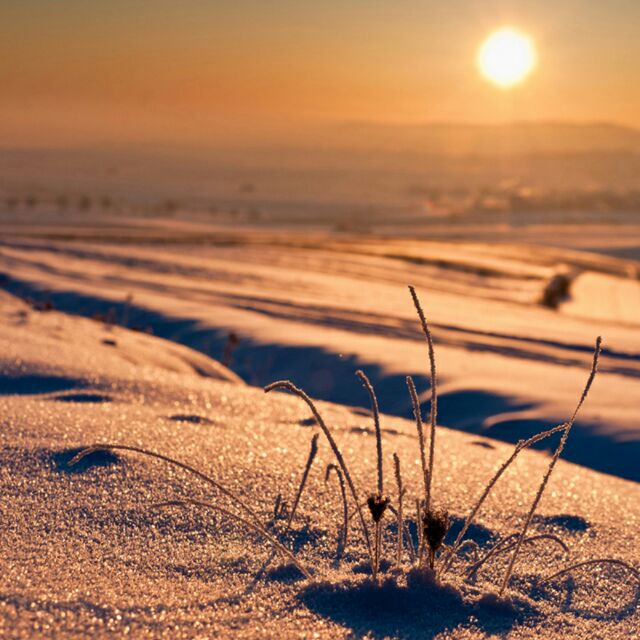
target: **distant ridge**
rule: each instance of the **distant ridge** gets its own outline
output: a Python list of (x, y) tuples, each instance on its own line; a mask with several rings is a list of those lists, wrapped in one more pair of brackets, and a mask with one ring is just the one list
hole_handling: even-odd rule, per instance
[(507, 124), (490, 125), (457, 123), (394, 124), (359, 122), (347, 122), (331, 127), (324, 144), (344, 148), (375, 149), (388, 152), (418, 152), (439, 155), (474, 155), (487, 156), (499, 154), (547, 154), (591, 152), (623, 152), (640, 153), (640, 129), (605, 122), (583, 123), (574, 123), (558, 121), (521, 121)]

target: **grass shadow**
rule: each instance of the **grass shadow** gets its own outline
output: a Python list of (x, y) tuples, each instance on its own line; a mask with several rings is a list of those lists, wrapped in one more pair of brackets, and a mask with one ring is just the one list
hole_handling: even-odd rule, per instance
[(533, 516), (532, 522), (538, 525), (549, 526), (555, 528), (561, 528), (569, 532), (583, 532), (590, 528), (591, 526), (590, 522), (581, 516), (569, 514), (547, 515), (539, 515), (537, 514)]
[(36, 395), (74, 390), (84, 386), (83, 382), (72, 377), (33, 374), (21, 375), (15, 375), (5, 374), (0, 376), (0, 395)]
[(312, 611), (323, 617), (346, 627), (355, 635), (376, 638), (394, 637), (403, 639), (428, 638), (455, 630), (460, 625), (474, 624), (489, 633), (503, 634), (509, 631), (519, 620), (537, 613), (523, 602), (515, 606), (497, 606), (488, 600), (471, 600), (453, 586), (435, 583), (432, 579), (410, 575), (406, 586), (398, 583), (392, 578), (386, 578), (379, 587), (369, 579), (361, 581), (347, 581), (339, 583), (324, 582), (311, 584), (302, 590), (298, 596), (302, 603)]
[(77, 447), (54, 452), (52, 456), (55, 468), (57, 471), (68, 474), (80, 474), (85, 472), (90, 469), (108, 467), (122, 463), (121, 457), (111, 451), (95, 451), (86, 456), (73, 466), (69, 466), (69, 463), (84, 447)]
[(176, 414), (174, 415), (168, 416), (168, 420), (175, 422), (188, 423), (193, 424), (210, 426), (214, 424), (213, 421), (205, 417), (194, 414)]
[[(625, 574), (614, 572), (604, 583), (602, 578), (597, 580), (599, 586), (594, 586), (594, 581), (574, 576), (566, 576), (561, 581), (536, 587), (532, 593), (535, 598), (540, 600), (545, 599), (555, 603), (563, 613), (568, 613), (580, 618), (609, 622), (621, 621), (637, 614), (640, 603), (640, 583), (634, 586), (627, 581)], [(600, 591), (600, 596), (595, 592)]]
[(73, 394), (68, 394), (55, 396), (50, 399), (58, 402), (98, 404), (111, 402), (113, 399), (110, 395), (96, 393), (77, 393)]

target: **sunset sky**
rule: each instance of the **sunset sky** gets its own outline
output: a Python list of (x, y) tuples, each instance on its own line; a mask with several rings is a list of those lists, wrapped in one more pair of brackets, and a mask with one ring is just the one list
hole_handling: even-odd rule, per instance
[[(213, 0), (149, 1), (3, 0), (0, 4), (0, 145), (121, 143), (141, 141), (211, 143), (329, 121), (359, 120), (391, 122), (456, 121), (484, 123), (528, 119), (613, 122), (640, 127), (640, 0), (451, 0), (442, 3), (423, 0), (324, 0), (318, 3), (307, 0)], [(505, 92), (482, 78), (475, 63), (478, 47), (491, 32), (505, 24), (519, 28), (535, 41), (539, 65), (523, 84)]]

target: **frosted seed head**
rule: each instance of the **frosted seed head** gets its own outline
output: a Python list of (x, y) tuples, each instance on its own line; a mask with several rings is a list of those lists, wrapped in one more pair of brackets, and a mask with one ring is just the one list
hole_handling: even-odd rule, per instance
[(389, 504), (390, 500), (388, 496), (382, 496), (379, 494), (372, 494), (367, 500), (367, 504), (371, 513), (374, 522), (379, 522), (382, 518)]
[(423, 534), (433, 554), (441, 547), (450, 525), (447, 511), (443, 509), (431, 509), (423, 515)]

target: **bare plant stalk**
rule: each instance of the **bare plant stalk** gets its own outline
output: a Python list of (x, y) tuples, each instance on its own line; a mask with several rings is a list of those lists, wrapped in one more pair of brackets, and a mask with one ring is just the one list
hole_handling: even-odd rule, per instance
[(274, 523), (277, 518), (278, 518), (282, 504), (282, 497), (281, 493), (278, 493), (275, 500), (274, 505)]
[[(508, 541), (518, 537), (517, 533), (505, 538), (499, 542), (487, 552), (485, 556), (475, 562), (467, 571), (468, 576), (475, 573), (489, 560), (503, 553), (506, 553), (516, 546), (517, 540), (508, 544)], [(550, 534), (539, 534), (526, 538), (522, 544), (529, 544), (541, 540), (549, 540), (558, 544), (563, 550), (565, 554), (569, 554), (569, 549), (565, 543), (557, 536)]]
[(582, 567), (591, 565), (604, 564), (610, 564), (623, 567), (629, 571), (640, 584), (640, 572), (630, 565), (622, 560), (607, 558), (600, 559), (594, 559), (580, 562), (564, 569), (544, 579), (542, 585), (556, 578)]
[(413, 542), (411, 531), (409, 527), (409, 523), (405, 521), (404, 526), (404, 530), (405, 536), (407, 540), (407, 545), (409, 553), (410, 561), (413, 565), (417, 558), (417, 556)]
[(302, 494), (307, 481), (310, 470), (318, 450), (318, 442), (319, 434), (315, 433), (312, 438), (310, 450), (303, 473), (295, 498), (286, 526), (287, 532), (290, 528), (294, 517)]
[(399, 567), (402, 563), (403, 541), (403, 499), (405, 492), (402, 482), (400, 462), (398, 455), (395, 452), (393, 455), (395, 476), (398, 494), (397, 525), (397, 545), (396, 562)]
[(407, 376), (406, 381), (411, 399), (412, 403), (414, 416), (418, 434), (422, 471), (424, 486), (424, 490), (425, 502), (429, 489), (428, 472), (426, 460), (423, 423), (422, 421), (421, 410), (418, 396), (414, 382), (411, 376)]
[(415, 502), (416, 508), (416, 517), (418, 537), (418, 566), (421, 567), (423, 562), (424, 552), (424, 541), (422, 521), (422, 511), (421, 507), (420, 500), (416, 498)]
[(266, 393), (276, 389), (285, 389), (296, 395), (304, 401), (310, 409), (316, 421), (325, 435), (331, 447), (346, 480), (358, 511), (359, 518), (372, 567), (372, 572), (374, 569), (374, 556), (369, 533), (360, 504), (356, 489), (341, 452), (336, 443), (331, 433), (310, 397), (301, 389), (297, 387), (289, 380), (283, 380), (274, 382), (264, 388)]
[(599, 357), (601, 352), (602, 338), (598, 337), (596, 341), (592, 365), (589, 377), (583, 391), (579, 401), (563, 433), (559, 444), (550, 462), (549, 466), (540, 486), (525, 520), (524, 524), (505, 574), (499, 593), (500, 598), (508, 584), (510, 578), (515, 564), (516, 559), (526, 534), (534, 513), (538, 505), (553, 470), (563, 450), (572, 427), (579, 411), (587, 396), (596, 374)]
[(514, 533), (506, 536), (498, 540), (486, 553), (482, 558), (478, 558), (474, 564), (468, 569), (468, 575), (472, 574), (493, 556), (500, 552), (506, 546), (512, 541), (517, 539), (518, 534)]
[[(300, 483), (296, 494), (295, 499), (286, 524), (284, 534), (288, 533), (291, 528), (292, 522), (297, 510), (299, 503), (302, 494), (312, 465), (318, 450), (317, 442), (320, 434), (314, 434), (312, 438), (310, 450)], [(257, 575), (262, 576), (268, 568), (276, 553), (275, 548), (271, 555), (266, 559)], [(282, 496), (278, 494), (278, 500)], [(276, 515), (277, 518), (277, 510)]]
[(387, 505), (383, 497), (384, 489), (382, 446), (379, 412), (378, 403), (374, 388), (366, 375), (361, 369), (355, 373), (362, 382), (370, 397), (371, 406), (374, 422), (376, 441), (377, 463), (377, 502), (375, 494), (371, 497), (379, 506), (379, 508), (368, 500), (374, 522), (374, 561), (373, 580), (377, 581), (378, 572), (380, 563), (381, 553), (382, 524), (381, 520)]
[(380, 557), (380, 537), (381, 525), (380, 521), (374, 521), (374, 557), (372, 575), (373, 582), (377, 582), (378, 576)]
[[(357, 509), (353, 509), (350, 514), (349, 513), (348, 520), (349, 522), (356, 516), (358, 512)], [(365, 501), (360, 504), (360, 507), (363, 508), (367, 506), (367, 502)]]
[(375, 524), (375, 533), (376, 537), (375, 544), (376, 557), (375, 562), (376, 572), (372, 577), (375, 583), (378, 579), (378, 575), (380, 567), (381, 554), (382, 530), (382, 522), (378, 520)]
[(458, 548), (457, 553), (460, 554), (464, 549), (468, 547), (472, 549), (474, 556), (474, 561), (478, 561), (479, 557), (479, 553), (480, 547), (475, 541), (468, 539), (463, 542)]
[[(338, 478), (343, 506), (343, 525), (338, 548), (342, 550), (342, 554), (346, 550), (348, 531), (348, 525), (349, 519), (347, 501), (345, 484), (343, 475), (339, 467), (334, 464), (329, 464), (326, 469), (325, 478), (325, 482), (328, 481), (331, 471), (334, 471)], [(340, 556), (339, 551), (337, 556)]]
[(430, 430), (429, 455), (429, 471), (427, 489), (427, 494), (425, 502), (425, 512), (430, 511), (431, 497), (431, 490), (434, 471), (435, 435), (437, 416), (437, 377), (434, 347), (431, 333), (415, 289), (412, 285), (408, 287), (411, 295), (422, 326), (423, 332), (426, 338), (429, 353), (431, 384)]
[(234, 502), (256, 521), (256, 523), (260, 523), (260, 518), (241, 498), (229, 490), (217, 481), (209, 476), (185, 463), (176, 460), (167, 456), (138, 447), (126, 445), (105, 443), (103, 444), (96, 444), (84, 449), (78, 453), (69, 461), (68, 465), (72, 466), (76, 464), (85, 457), (97, 451), (122, 450), (138, 453), (143, 455), (161, 460), (187, 471), (193, 474), (218, 490)]
[(191, 505), (212, 509), (236, 520), (248, 528), (258, 533), (263, 537), (276, 549), (290, 559), (306, 578), (311, 579), (311, 575), (307, 569), (301, 564), (292, 552), (269, 533), (259, 524), (251, 522), (243, 517), (215, 504), (192, 499), (183, 499), (154, 504), (152, 507), (161, 508), (171, 506), (183, 507)]
[[(403, 518), (403, 525), (404, 535), (407, 541), (407, 547), (409, 552), (410, 560), (412, 564), (416, 561), (416, 554), (413, 542), (409, 525), (409, 521)], [(389, 504), (388, 508), (393, 515), (398, 519), (398, 510), (391, 504)], [(406, 489), (407, 488), (403, 487), (403, 500), (406, 493)]]
[(466, 533), (473, 522), (482, 505), (499, 479), (513, 462), (521, 451), (538, 442), (556, 433), (565, 429), (567, 423), (563, 423), (552, 428), (544, 432), (537, 434), (526, 440), (522, 440), (517, 443), (510, 457), (500, 466), (484, 489), (477, 502), (475, 503), (465, 521), (463, 526), (451, 547), (442, 561), (442, 571), (445, 572), (449, 569), (454, 557), (458, 550)]
[(376, 441), (377, 461), (377, 485), (378, 493), (381, 497), (384, 491), (383, 482), (383, 471), (382, 448), (380, 423), (378, 401), (372, 385), (369, 379), (362, 370), (357, 370), (356, 374), (362, 382), (370, 397), (371, 405), (374, 421)]

